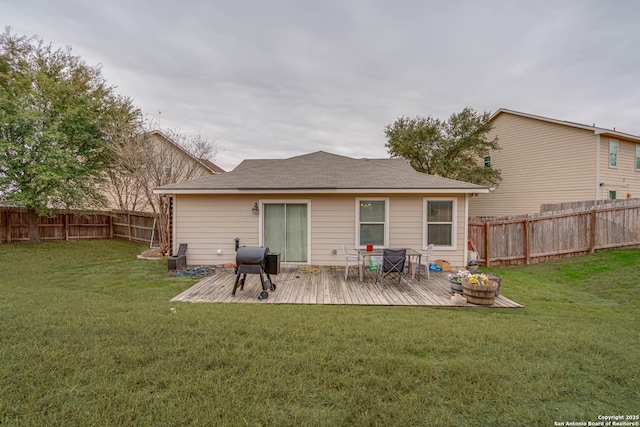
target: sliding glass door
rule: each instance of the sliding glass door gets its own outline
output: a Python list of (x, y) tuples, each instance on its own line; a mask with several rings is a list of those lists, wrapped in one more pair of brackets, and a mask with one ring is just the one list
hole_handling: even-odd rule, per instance
[(307, 238), (308, 240), (307, 204), (291, 203), (265, 203), (263, 206), (263, 244), (273, 252), (280, 252), (282, 262), (307, 262)]

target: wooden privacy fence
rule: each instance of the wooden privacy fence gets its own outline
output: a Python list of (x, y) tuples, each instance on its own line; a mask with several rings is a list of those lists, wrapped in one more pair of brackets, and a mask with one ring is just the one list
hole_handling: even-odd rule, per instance
[(598, 249), (640, 246), (640, 202), (614, 206), (598, 205), (587, 210), (544, 213), (533, 216), (509, 217), (494, 219), (471, 218), (469, 222), (469, 237), (478, 253), (478, 261), (487, 266), (537, 263), (559, 258), (591, 253)]
[[(121, 238), (144, 243), (150, 243), (154, 233), (154, 215), (149, 213), (122, 211), (80, 213), (82, 212), (54, 211), (51, 216), (40, 217), (40, 232), (42, 241), (63, 241), (83, 239), (98, 239)], [(0, 212), (0, 243), (7, 243), (28, 242), (30, 238), (26, 209), (17, 207), (1, 207)]]
[(150, 213), (123, 211), (111, 211), (112, 219), (113, 237), (127, 239), (131, 241), (150, 243), (156, 246), (158, 242), (158, 236), (154, 229), (155, 225), (154, 220), (154, 215)]

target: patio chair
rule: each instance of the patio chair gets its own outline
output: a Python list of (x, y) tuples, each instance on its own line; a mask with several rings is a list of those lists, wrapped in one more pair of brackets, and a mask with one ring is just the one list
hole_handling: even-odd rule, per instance
[(186, 269), (187, 263), (186, 259), (187, 243), (181, 243), (178, 250), (176, 254), (169, 257), (167, 265), (169, 271), (182, 271)]
[(426, 270), (427, 278), (430, 279), (429, 264), (429, 260), (434, 248), (434, 244), (429, 244), (426, 249), (422, 253), (419, 265), (414, 263), (411, 267), (411, 276), (415, 278), (416, 268), (423, 268), (420, 266), (424, 266), (424, 270)]
[(406, 257), (406, 249), (383, 249), (382, 262), (379, 269), (379, 279), (381, 283), (381, 288), (384, 292), (384, 281), (385, 277), (394, 275), (398, 277), (398, 282), (399, 284), (404, 277), (406, 287), (407, 281), (405, 269)]
[(348, 277), (348, 273), (351, 266), (355, 266), (361, 268), (359, 260), (359, 254), (356, 252), (352, 252), (348, 250), (344, 244), (342, 244), (342, 250), (345, 257), (345, 281)]

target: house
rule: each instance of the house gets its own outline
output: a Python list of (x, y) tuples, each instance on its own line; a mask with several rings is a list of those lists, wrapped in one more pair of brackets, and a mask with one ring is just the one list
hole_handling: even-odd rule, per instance
[(470, 200), (469, 211), (471, 216), (501, 216), (539, 212), (541, 204), (546, 204), (584, 200), (621, 199), (640, 196), (640, 137), (608, 129), (538, 116), (500, 108), (489, 118), (493, 126), (489, 139), (497, 136), (501, 150), (493, 152), (485, 161), (485, 166), (500, 169), (504, 181), (490, 194), (480, 194)]
[(281, 253), (281, 262), (319, 265), (344, 265), (345, 261), (340, 246), (363, 248), (369, 243), (378, 248), (408, 247), (422, 250), (430, 243), (436, 244), (433, 259), (445, 259), (455, 266), (466, 265), (468, 201), (470, 194), (488, 193), (488, 188), (464, 182), (418, 173), (402, 159), (358, 159), (320, 151), (308, 154), (279, 160), (245, 160), (232, 171), (187, 182), (164, 186), (156, 189), (155, 194), (173, 195), (173, 242), (188, 244), (188, 264), (218, 265), (235, 262), (235, 238), (239, 239), (239, 245), (269, 247), (271, 251)]
[[(110, 209), (153, 212), (149, 199), (155, 187), (167, 184), (189, 180), (225, 172), (212, 162), (206, 159), (196, 157), (188, 150), (177, 143), (169, 136), (158, 130), (155, 130), (144, 134), (130, 144), (122, 146), (120, 155), (123, 159), (123, 168), (111, 170), (109, 174), (109, 182), (105, 191)], [(141, 173), (122, 173), (120, 169), (129, 170), (143, 169)]]

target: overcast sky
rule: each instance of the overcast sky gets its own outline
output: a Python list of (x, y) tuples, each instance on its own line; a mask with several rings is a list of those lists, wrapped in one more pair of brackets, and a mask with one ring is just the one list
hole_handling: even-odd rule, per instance
[(430, 116), (444, 119), (468, 106), (482, 112), (502, 108), (640, 134), (640, 0), (513, 1), (341, 0), (248, 0), (244, 1), (190, 0), (107, 0), (0, 0), (0, 26), (11, 26), (15, 35), (36, 35), (57, 47), (69, 46), (90, 65), (102, 64), (103, 76), (121, 94), (131, 97), (147, 116), (159, 118), (161, 127), (177, 129), (185, 133), (200, 133), (218, 142), (217, 164), (229, 171), (245, 158), (283, 158), (320, 150), (356, 157), (386, 157), (384, 128), (401, 116)]

